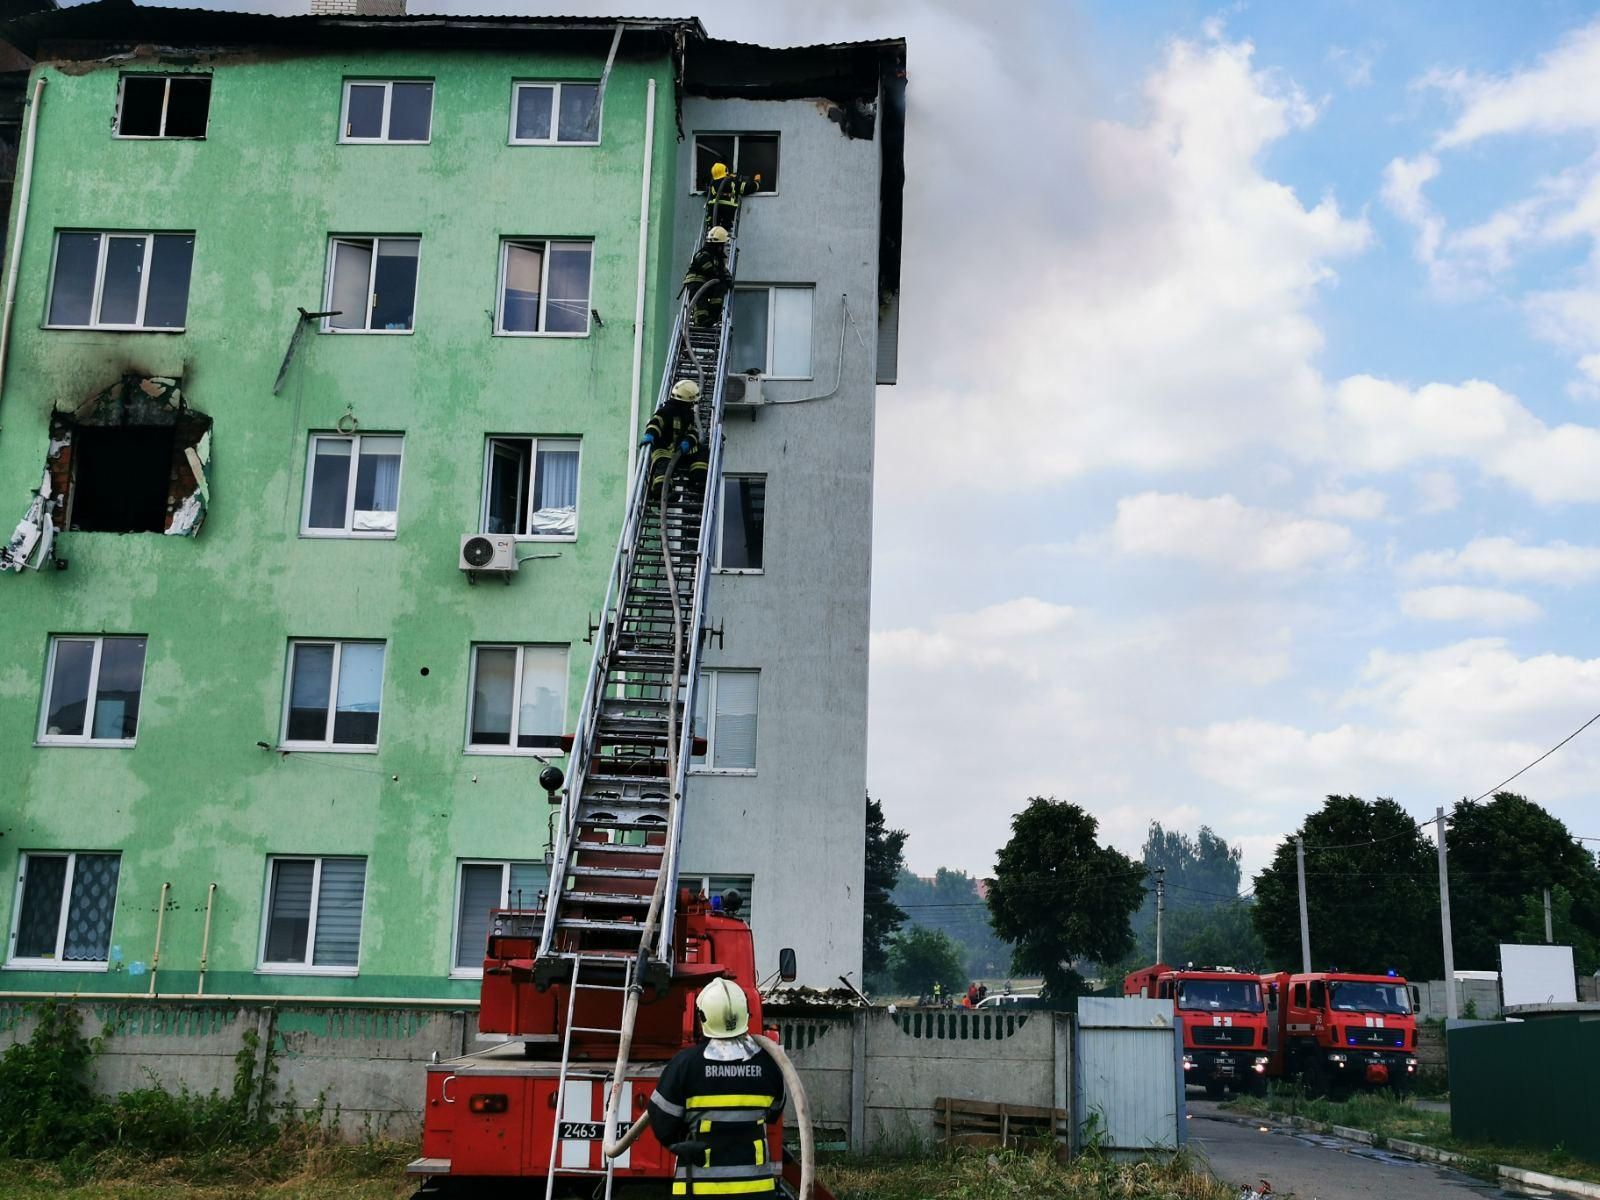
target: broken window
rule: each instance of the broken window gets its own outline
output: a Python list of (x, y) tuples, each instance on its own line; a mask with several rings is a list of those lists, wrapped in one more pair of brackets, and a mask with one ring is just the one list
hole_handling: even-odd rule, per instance
[(493, 910), (510, 908), (528, 910), (539, 908), (539, 897), (548, 889), (548, 868), (541, 862), (495, 861), (463, 861), (459, 865), (457, 916), (452, 972), (454, 976), (481, 977), (490, 925), (490, 914)]
[(753, 370), (774, 379), (806, 379), (812, 376), (812, 320), (814, 288), (810, 286), (737, 287), (734, 293), (733, 326), (728, 362), (731, 371), (741, 373)]
[(269, 860), (268, 894), (262, 939), (261, 970), (294, 973), (355, 974), (358, 965), (366, 864), (363, 858), (296, 858), (274, 857)]
[(726, 134), (696, 134), (694, 142), (694, 193), (704, 192), (709, 184), (713, 165), (720, 162), (745, 179), (752, 179), (759, 174), (762, 178), (757, 195), (775, 193), (778, 187), (778, 155), (779, 135), (775, 133), (730, 133)]
[(115, 135), (126, 138), (174, 138), (197, 139), (205, 137), (208, 123), (211, 77), (201, 74), (163, 75), (141, 73), (122, 76)]
[(59, 231), (56, 238), (56, 251), (46, 325), (58, 328), (92, 328), (126, 330), (181, 330), (185, 325), (195, 239), (193, 233), (167, 233), (163, 234)]
[(570, 540), (576, 533), (580, 443), (573, 439), (490, 437), (487, 444), (482, 532), (530, 538), (550, 537)]
[(110, 745), (133, 745), (136, 736), (147, 642), (143, 636), (60, 637), (51, 638), (38, 740), (42, 743)]
[(553, 82), (549, 83), (515, 83), (513, 87), (511, 142), (515, 144), (599, 144), (598, 83)]
[(371, 749), (377, 746), (385, 649), (384, 642), (334, 641), (293, 641), (290, 646), (290, 666), (281, 743), (284, 748)]
[(592, 243), (584, 241), (555, 242), (515, 239), (502, 242), (501, 292), (496, 332), (502, 334), (587, 334), (589, 328)]
[(317, 434), (310, 441), (301, 536), (393, 537), (397, 527), (397, 511), (404, 437), (393, 435), (343, 435)]
[(565, 722), (568, 669), (568, 648), (564, 646), (475, 646), (473, 655), (468, 745), (471, 750), (503, 752), (557, 747)]
[(706, 669), (701, 672), (695, 699), (692, 737), (706, 739), (706, 754), (690, 759), (693, 769), (753, 774), (755, 769), (759, 672), (753, 670)]
[(7, 966), (37, 969), (84, 970), (103, 969), (107, 962), (120, 870), (120, 854), (79, 852), (53, 853), (25, 852), (21, 856), (18, 896)]
[(371, 142), (407, 143), (425, 143), (430, 140), (433, 83), (429, 81), (371, 81), (346, 81), (344, 95), (341, 141), (348, 143)]
[(759, 572), (763, 570), (764, 535), (765, 475), (724, 475), (723, 498), (718, 518), (719, 524), (715, 566), (724, 571)]
[(420, 239), (403, 237), (332, 238), (325, 308), (335, 314), (324, 319), (323, 331), (344, 332), (410, 332), (413, 328)]

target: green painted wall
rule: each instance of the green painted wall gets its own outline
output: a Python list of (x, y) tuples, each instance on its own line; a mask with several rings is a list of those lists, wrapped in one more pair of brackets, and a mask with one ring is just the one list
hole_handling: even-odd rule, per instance
[[(646, 80), (658, 81), (643, 408), (648, 416), (665, 337), (675, 137), (671, 75), (665, 58), (617, 60), (606, 97), (601, 147), (508, 147), (512, 79), (597, 77), (600, 59), (535, 53), (382, 51), (364, 55), (261, 54), (215, 61), (209, 136), (199, 143), (112, 139), (118, 69), (48, 66), (10, 363), (0, 414), (0, 523), (8, 532), (41, 474), (51, 407), (70, 407), (126, 370), (182, 375), (188, 402), (214, 417), (210, 512), (200, 538), (64, 533), (58, 547), (71, 569), (0, 577), (0, 924), (10, 933), (19, 850), (116, 849), (124, 856), (112, 941), (127, 962), (150, 962), (161, 884), (173, 885), (161, 952), (161, 991), (194, 989), (207, 884), (217, 881), (208, 992), (475, 997), (477, 984), (448, 981), (457, 858), (537, 858), (545, 848), (547, 808), (533, 759), (464, 755), (469, 644), (482, 640), (572, 643), (569, 706), (574, 716), (588, 665), (587, 616), (598, 609), (620, 522), (626, 463)], [(187, 331), (179, 335), (42, 330), (54, 231), (64, 227), (196, 231)], [(456, 567), (458, 536), (477, 527), (486, 432), (582, 436), (579, 536), (557, 559), (527, 563), (512, 584), (469, 584)], [(365, 855), (369, 859), (358, 979), (255, 974), (268, 853)], [(387, 638), (379, 753), (265, 753), (256, 742), (277, 742), (289, 637)], [(49, 633), (146, 633), (149, 639), (138, 744), (130, 749), (34, 746)], [(320, 309), (329, 232), (415, 234), (423, 238), (414, 336), (308, 336), (282, 395), (270, 394), (299, 306)], [(309, 430), (330, 430), (349, 407), (364, 431), (406, 434), (396, 540), (308, 540), (297, 537)], [(605, 324), (578, 340), (490, 337), (501, 235), (594, 237), (593, 302)], [(436, 81), (431, 145), (338, 145), (343, 77), (428, 76)], [(0, 989), (144, 990), (147, 975), (0, 971)]]

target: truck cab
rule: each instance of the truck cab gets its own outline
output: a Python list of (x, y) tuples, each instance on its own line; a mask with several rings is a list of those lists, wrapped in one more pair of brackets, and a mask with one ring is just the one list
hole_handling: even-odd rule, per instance
[(1394, 973), (1379, 975), (1336, 972), (1281, 974), (1262, 977), (1271, 1023), (1272, 1075), (1297, 1075), (1314, 1091), (1386, 1087), (1405, 1092), (1414, 1082), (1417, 1068), (1415, 1016), (1411, 991), (1405, 979)]
[(1183, 1028), (1185, 1082), (1204, 1087), (1210, 1096), (1220, 1096), (1228, 1086), (1237, 1091), (1263, 1089), (1269, 1062), (1267, 1014), (1260, 977), (1226, 968), (1176, 968), (1157, 964), (1129, 974), (1124, 980), (1124, 995), (1170, 1000)]

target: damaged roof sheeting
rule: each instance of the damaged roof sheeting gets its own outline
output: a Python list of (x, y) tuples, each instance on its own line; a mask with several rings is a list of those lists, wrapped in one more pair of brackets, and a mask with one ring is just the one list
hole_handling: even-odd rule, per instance
[(0, 570), (38, 569), (50, 556), (50, 544), (57, 529), (96, 532), (158, 532), (171, 536), (198, 536), (208, 510), (212, 418), (188, 406), (178, 378), (130, 373), (70, 411), (53, 412), (43, 481), (7, 545), (0, 548)]

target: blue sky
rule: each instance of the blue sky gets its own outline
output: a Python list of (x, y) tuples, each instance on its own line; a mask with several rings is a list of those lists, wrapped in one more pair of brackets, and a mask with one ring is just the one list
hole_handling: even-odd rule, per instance
[[(1243, 846), (1251, 869), (1330, 791), (1393, 796), (1418, 816), (1494, 785), (1600, 710), (1600, 657), (1593, 613), (1600, 552), (1600, 6), (1569, 3), (1069, 3), (1044, 0), (637, 0), (632, 14), (700, 14), (713, 36), (781, 45), (899, 35), (909, 38), (908, 184), (900, 386), (879, 390), (869, 787), (909, 838), (910, 865), (989, 871), (1012, 814), (1034, 793), (1071, 799), (1097, 814), (1104, 836), (1133, 851), (1151, 818), (1189, 830), (1204, 822)], [(1518, 782), (1580, 834), (1600, 836), (1592, 782), (1600, 768), (1600, 726)], [(551, 11), (511, 0), (433, 1), (432, 11)], [(233, 6), (304, 12), (304, 0), (236, 0)], [(560, 11), (603, 16), (612, 5), (568, 0)]]

